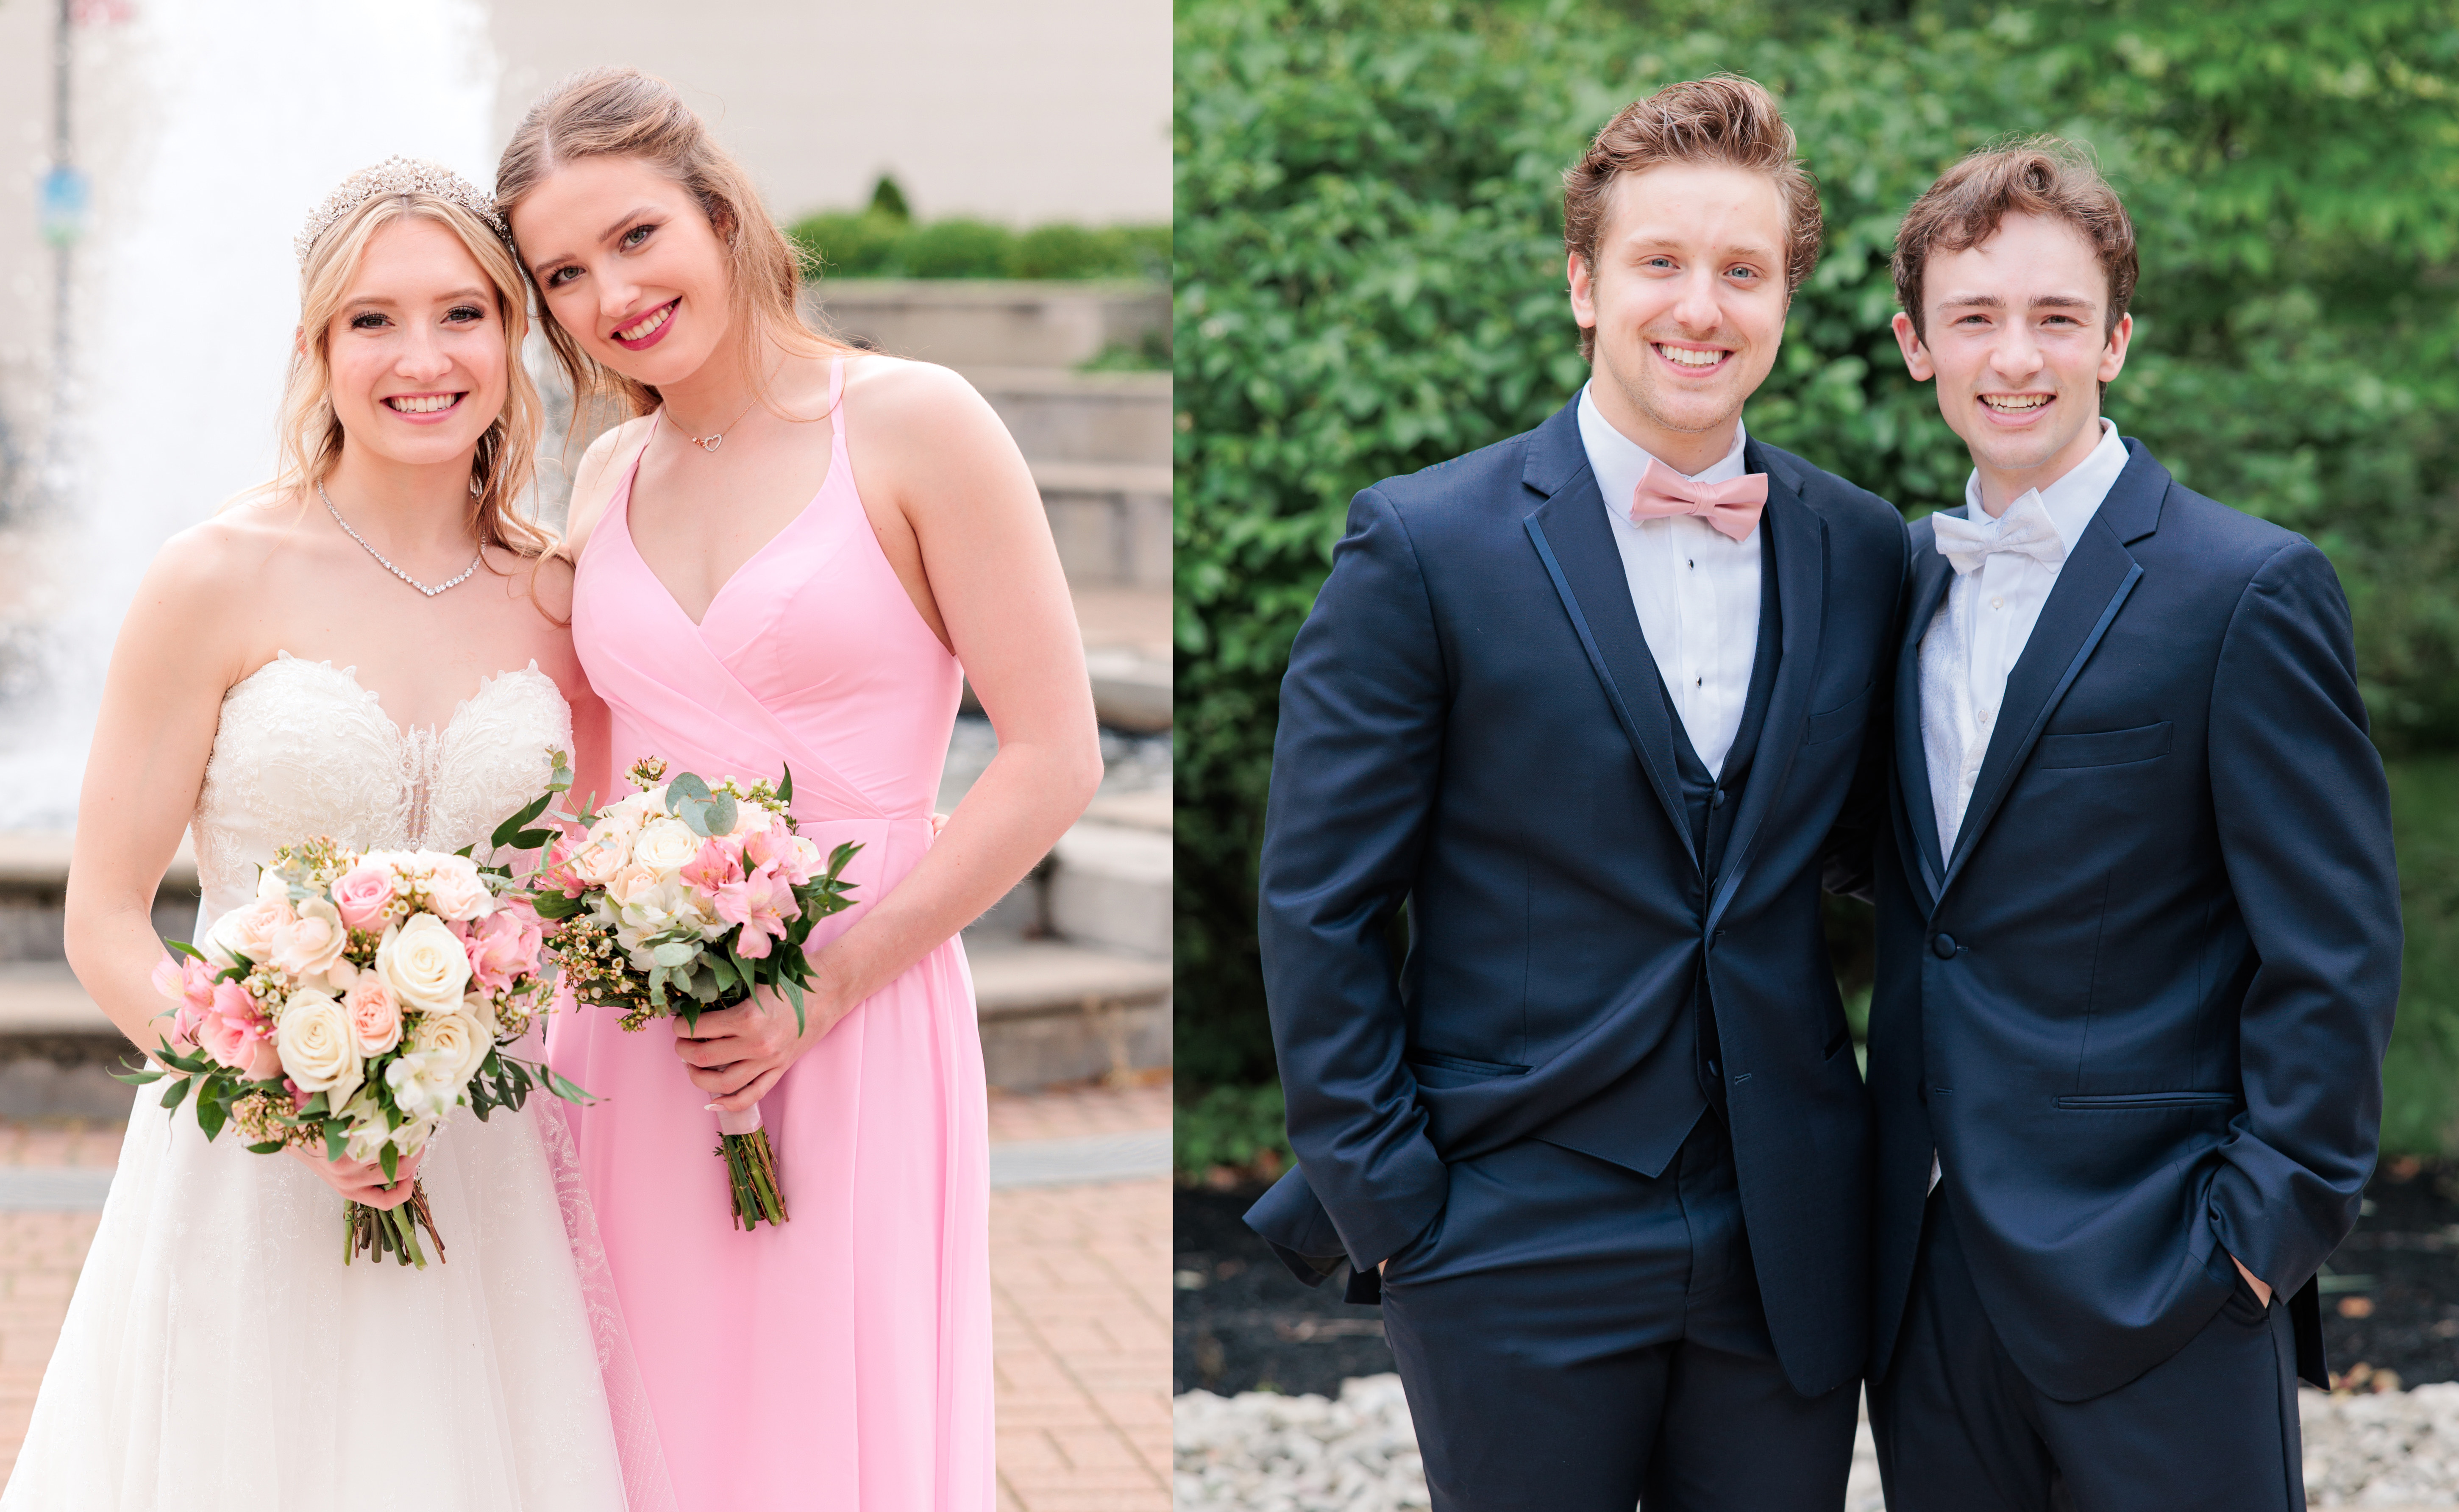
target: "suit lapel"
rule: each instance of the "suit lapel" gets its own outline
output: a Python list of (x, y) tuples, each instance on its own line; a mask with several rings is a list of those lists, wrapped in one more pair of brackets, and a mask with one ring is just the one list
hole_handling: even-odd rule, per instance
[(2133, 456), (2070, 552), (2029, 639), (2008, 677), (2005, 696), (1942, 887), (1950, 884), (2007, 797), (2016, 776), (2050, 717), (2144, 574), (2126, 544), (2154, 531), (2170, 476), (2138, 444), (2130, 444)]
[(1935, 549), (1933, 533), (1923, 521), (1913, 524), (1908, 608), (1895, 671), (1895, 741), (1902, 809), (1906, 816), (1906, 853), (1918, 858), (1919, 882), (1926, 894), (1924, 901), (1933, 905), (1943, 886), (1945, 870), (1932, 799), (1921, 717), (1919, 649), (1953, 578), (1952, 567)]
[(1671, 724), (1655, 662), (1646, 642), (1600, 494), (1578, 435), (1574, 408), (1567, 406), (1542, 427), (1533, 440), (1523, 481), (1546, 498), (1524, 523), (1610, 704), (1685, 852), (1699, 865), (1678, 784)]
[(1826, 526), (1784, 476), (1767, 468), (1765, 454), (1752, 442), (1746, 452), (1747, 471), (1768, 474), (1768, 496), (1760, 526), (1771, 533), (1782, 639), (1776, 672), (1723, 865), (1720, 884), (1705, 923), (1711, 930), (1734, 895), (1750, 861), (1754, 840), (1785, 784), (1806, 724), (1818, 661), (1826, 574)]

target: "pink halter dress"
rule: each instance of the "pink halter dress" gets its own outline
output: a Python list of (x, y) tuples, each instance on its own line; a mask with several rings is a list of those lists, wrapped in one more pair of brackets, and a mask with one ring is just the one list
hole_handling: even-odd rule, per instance
[[(690, 1512), (825, 1508), (839, 1512), (988, 1512), (994, 1501), (986, 1096), (971, 980), (961, 944), (952, 937), (851, 1012), (791, 1066), (762, 1102), (791, 1221), (746, 1233), (732, 1228), (709, 1100), (688, 1082), (665, 1024), (625, 1034), (610, 1010), (557, 1017), (550, 1038), (551, 1062), (604, 1101), (572, 1116), (581, 1163), (681, 1508)], [(616, 770), (654, 753), (676, 770), (773, 779), (791, 766), (797, 824), (824, 851), (856, 840), (854, 906), (814, 928), (812, 949), (835, 939), (899, 884), (922, 855), (960, 692), (961, 669), (921, 620), (879, 546), (857, 494), (845, 440), (842, 359), (830, 377), (832, 445), (827, 478), (802, 514), (742, 566), (695, 626), (639, 555), (627, 524), (635, 461), (578, 562), (572, 631), (589, 680), (610, 708)]]

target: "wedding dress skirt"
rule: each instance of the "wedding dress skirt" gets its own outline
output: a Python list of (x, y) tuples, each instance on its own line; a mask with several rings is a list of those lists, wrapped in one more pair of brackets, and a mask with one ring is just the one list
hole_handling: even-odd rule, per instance
[[(447, 1258), (420, 1269), (344, 1258), (343, 1199), (294, 1157), (250, 1155), (230, 1130), (209, 1144), (187, 1105), (164, 1112), (159, 1084), (138, 1090), (118, 1166), (0, 1509), (10, 1512), (580, 1512), (668, 1507), (671, 1499), (558, 1105), (544, 1094), (483, 1122), (458, 1109), (430, 1145), (420, 1170)], [(322, 834), (359, 848), (482, 844), (495, 821), (545, 788), (549, 748), (570, 750), (569, 713), (552, 682), (532, 668), (490, 680), (441, 732), (400, 732), (348, 671), (283, 656), (228, 693), (194, 826), (204, 895), (198, 938), (218, 914), (253, 896), (257, 868), (278, 844)]]

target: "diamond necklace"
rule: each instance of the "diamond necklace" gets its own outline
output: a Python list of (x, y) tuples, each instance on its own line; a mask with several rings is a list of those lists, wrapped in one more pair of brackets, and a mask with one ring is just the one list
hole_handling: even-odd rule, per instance
[(391, 562), (360, 536), (340, 514), (319, 481), (315, 484), (318, 494), (338, 525), (380, 564), (396, 577), (427, 597), (431, 598), (458, 585), (472, 577), (483, 562), (483, 547), (468, 568), (457, 576), (438, 585), (430, 586), (419, 581)]

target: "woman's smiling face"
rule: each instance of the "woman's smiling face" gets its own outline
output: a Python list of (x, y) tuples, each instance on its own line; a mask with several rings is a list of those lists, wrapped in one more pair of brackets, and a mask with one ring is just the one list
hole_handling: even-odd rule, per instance
[(411, 215), (383, 225), (370, 238), (346, 295), (326, 327), (331, 403), (350, 443), (401, 465), (430, 466), (468, 456), (504, 410), (510, 378), (506, 330), (493, 284), (456, 234), (432, 220)]
[(699, 371), (727, 340), (731, 316), (726, 246), (689, 190), (637, 158), (589, 158), (558, 167), (521, 200), (511, 218), (516, 242), (544, 297), (547, 311), (592, 359), (638, 382), (662, 388)]

